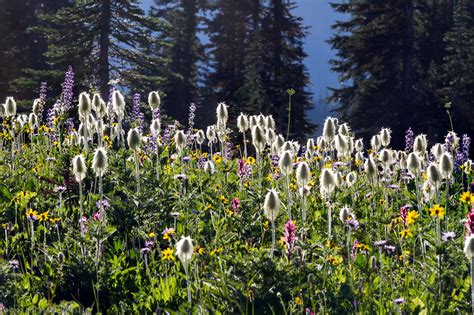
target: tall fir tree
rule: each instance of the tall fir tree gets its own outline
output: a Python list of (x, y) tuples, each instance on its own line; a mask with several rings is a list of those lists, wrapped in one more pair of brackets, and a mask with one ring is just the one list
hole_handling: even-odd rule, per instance
[(444, 39), (446, 46), (446, 53), (444, 57), (443, 63), (439, 68), (436, 74), (439, 82), (437, 93), (440, 101), (438, 105), (440, 107), (447, 103), (451, 103), (451, 111), (453, 115), (453, 121), (455, 129), (459, 132), (470, 134), (474, 134), (474, 71), (474, 21), (473, 17), (474, 11), (474, 2), (467, 0), (458, 0), (455, 4), (453, 18), (453, 27), (445, 34)]
[(395, 144), (401, 145), (404, 132), (418, 117), (412, 113), (423, 111), (420, 96), (416, 91), (416, 50), (414, 21), (417, 13), (413, 0), (402, 0), (370, 1), (361, 0), (348, 2), (330, 4), (337, 12), (350, 15), (347, 21), (337, 21), (332, 27), (337, 33), (328, 41), (336, 52), (337, 58), (330, 61), (333, 70), (339, 73), (340, 87), (331, 88), (332, 94), (329, 99), (339, 105), (337, 110), (343, 121), (348, 121), (359, 135), (367, 136), (377, 132), (382, 127), (393, 127)]
[[(284, 0), (270, 0), (263, 21), (263, 42), (267, 52), (265, 66), (267, 70), (265, 81), (268, 104), (266, 114), (272, 113), (280, 129), (279, 131), (286, 133), (288, 129), (288, 122), (290, 122), (290, 138), (302, 140), (305, 136), (314, 132), (316, 127), (307, 116), (307, 111), (313, 108), (312, 94), (307, 90), (311, 80), (303, 60), (307, 56), (304, 50), (304, 40), (307, 34), (307, 29), (302, 23), (302, 18), (294, 15), (292, 11), (296, 8), (295, 2)], [(288, 90), (294, 91), (290, 110), (288, 106)]]
[[(154, 25), (146, 18), (138, 0), (92, 0), (88, 1), (77, 1), (73, 6), (62, 8), (54, 14), (45, 15), (41, 18), (46, 22), (47, 26), (37, 28), (36, 31), (46, 34), (50, 48), (46, 53), (50, 67), (50, 72), (41, 71), (36, 73), (40, 76), (50, 75), (51, 80), (59, 78), (68, 65), (72, 65), (76, 75), (76, 81), (79, 87), (86, 88), (96, 87), (103, 97), (107, 98), (112, 80), (115, 85), (123, 85), (129, 87), (131, 82), (137, 85), (141, 83), (139, 79), (131, 69), (139, 62), (147, 57), (137, 48), (146, 46), (146, 41), (151, 39), (149, 29)], [(156, 65), (150, 62), (141, 65), (150, 69)]]
[(157, 40), (167, 43), (158, 51), (169, 60), (168, 70), (166, 75), (167, 79), (160, 88), (166, 96), (163, 99), (163, 109), (174, 118), (183, 123), (187, 120), (188, 108), (191, 103), (196, 103), (198, 98), (198, 63), (203, 60), (203, 46), (198, 36), (200, 22), (202, 18), (199, 12), (202, 8), (204, 4), (204, 0), (155, 0), (155, 5), (152, 7), (151, 14), (161, 25), (160, 30), (156, 35)]
[(39, 82), (23, 75), (22, 69), (27, 68), (39, 68), (43, 69), (47, 67), (46, 60), (42, 55), (47, 50), (47, 42), (43, 35), (31, 31), (32, 27), (39, 25), (42, 21), (37, 17), (41, 14), (54, 12), (59, 8), (68, 4), (68, 0), (26, 0), (22, 1), (0, 1), (0, 38), (0, 44), (2, 48), (0, 52), (0, 100), (2, 100), (8, 95), (13, 95), (18, 100), (28, 100), (31, 106), (31, 99), (37, 96), (39, 84)]

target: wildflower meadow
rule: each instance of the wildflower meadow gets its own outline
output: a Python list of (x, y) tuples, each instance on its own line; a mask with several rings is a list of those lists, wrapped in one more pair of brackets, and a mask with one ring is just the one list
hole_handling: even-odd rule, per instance
[(0, 313), (11, 313), (204, 314), (422, 314), (445, 313), (466, 314), (471, 312), (474, 253), (474, 191), (472, 164), (469, 156), (470, 136), (448, 131), (443, 143), (428, 143), (426, 135), (406, 131), (406, 149), (391, 149), (391, 129), (383, 128), (368, 141), (356, 139), (348, 124), (330, 117), (324, 123), (322, 136), (302, 142), (292, 141), (287, 133), (279, 134), (272, 116), (240, 114), (236, 120), (229, 118), (227, 104), (217, 104), (215, 123), (202, 130), (194, 129), (194, 119), (199, 113), (193, 105), (189, 108), (189, 123), (185, 126), (164, 121), (160, 115), (160, 94), (152, 91), (146, 99), (137, 94), (131, 100), (115, 88), (107, 101), (92, 92), (73, 95), (71, 84), (63, 84), (61, 98), (51, 107), (46, 106), (44, 85), (41, 96), (32, 103), (30, 112), (17, 112), (17, 102), (10, 96), (0, 108), (0, 279)]

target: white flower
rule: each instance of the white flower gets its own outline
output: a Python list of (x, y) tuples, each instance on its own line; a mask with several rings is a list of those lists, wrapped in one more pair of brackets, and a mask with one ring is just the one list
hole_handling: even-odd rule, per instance
[(474, 257), (474, 234), (469, 236), (465, 238), (464, 252), (465, 254), (468, 259), (473, 259)]
[(176, 252), (175, 254), (181, 261), (184, 264), (191, 260), (194, 248), (192, 241), (192, 240), (189, 236), (187, 237), (182, 236), (180, 240), (176, 243)]

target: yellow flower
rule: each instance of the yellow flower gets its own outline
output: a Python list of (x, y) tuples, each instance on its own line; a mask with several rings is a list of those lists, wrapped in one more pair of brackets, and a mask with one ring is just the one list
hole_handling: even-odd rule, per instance
[(49, 215), (48, 217), (49, 211), (45, 211), (47, 212), (44, 212), (38, 215), (38, 220), (41, 221), (45, 221), (49, 219)]
[(336, 266), (342, 263), (343, 259), (341, 256), (329, 256), (327, 259), (328, 262), (333, 265)]
[(199, 255), (203, 255), (205, 252), (205, 248), (199, 246), (196, 251)]
[(422, 175), (423, 180), (427, 181), (426, 180), (428, 179), (427, 172), (423, 172)]
[(269, 173), (266, 178), (267, 178), (267, 180), (271, 182), (272, 180), (273, 182), (273, 175), (270, 173)]
[(26, 213), (26, 217), (33, 218), (36, 220), (38, 215), (38, 212), (33, 210), (34, 209), (29, 208), (31, 209), (28, 209)]
[(226, 213), (228, 216), (232, 216), (234, 213), (232, 210), (228, 209), (226, 209)]
[(269, 225), (269, 221), (267, 220), (265, 220), (263, 224), (263, 227), (266, 231), (268, 229)]
[(163, 249), (162, 256), (162, 260), (174, 260), (173, 249), (169, 248), (168, 248), (164, 250)]
[(325, 168), (331, 168), (332, 166), (333, 165), (329, 162), (328, 162), (322, 167)]
[(209, 254), (209, 256), (214, 256), (218, 254), (222, 251), (222, 248), (216, 248), (212, 250)]
[(473, 194), (469, 192), (465, 192), (460, 196), (459, 200), (464, 203), (470, 204), (474, 203), (474, 194)]
[(251, 165), (256, 163), (256, 159), (252, 157), (248, 157), (246, 161), (246, 163)]
[(152, 231), (153, 232), (150, 232), (148, 236), (151, 238), (154, 238), (156, 235), (156, 233)]
[(219, 155), (215, 155), (214, 154), (213, 159), (217, 164), (220, 164), (222, 161), (222, 157)]
[(415, 223), (415, 221), (419, 216), (418, 212), (415, 210), (411, 210), (413, 211), (408, 212), (407, 217), (407, 224), (410, 225)]
[(300, 298), (302, 297), (296, 297), (295, 300), (295, 304), (298, 305), (302, 305), (303, 303), (302, 299)]
[(289, 188), (290, 186), (291, 191), (294, 192), (296, 191), (297, 187), (295, 183), (290, 183)]
[(431, 218), (432, 217), (438, 217), (439, 219), (443, 219), (446, 212), (445, 211), (444, 207), (442, 207), (438, 204), (436, 204), (431, 208), (429, 209)]
[(380, 199), (379, 201), (379, 205), (384, 206), (386, 202), (385, 199)]
[(413, 236), (412, 232), (408, 229), (405, 229), (400, 232), (398, 233), (400, 234), (402, 238), (406, 238), (411, 237)]
[(60, 218), (49, 218), (49, 221), (54, 224), (55, 224), (60, 221)]
[(244, 186), (247, 188), (251, 186), (252, 186), (252, 182), (250, 181), (248, 181), (244, 183)]
[(285, 237), (283, 236), (281, 236), (279, 242), (279, 244), (282, 246), (280, 247), (285, 247)]
[(361, 243), (360, 243), (356, 245), (356, 248), (363, 250), (369, 251), (368, 250), (370, 249), (368, 245)]
[(222, 194), (219, 198), (221, 202), (226, 203), (228, 203), (228, 199), (223, 195)]
[(402, 255), (399, 256), (399, 259), (402, 260), (410, 255), (410, 251), (406, 250), (404, 251), (403, 251)]

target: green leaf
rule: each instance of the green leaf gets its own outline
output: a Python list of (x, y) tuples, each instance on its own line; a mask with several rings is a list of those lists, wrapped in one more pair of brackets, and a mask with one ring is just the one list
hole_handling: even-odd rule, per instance
[(44, 310), (48, 308), (48, 303), (46, 299), (44, 298), (43, 298), (39, 301), (38, 305), (40, 309)]

